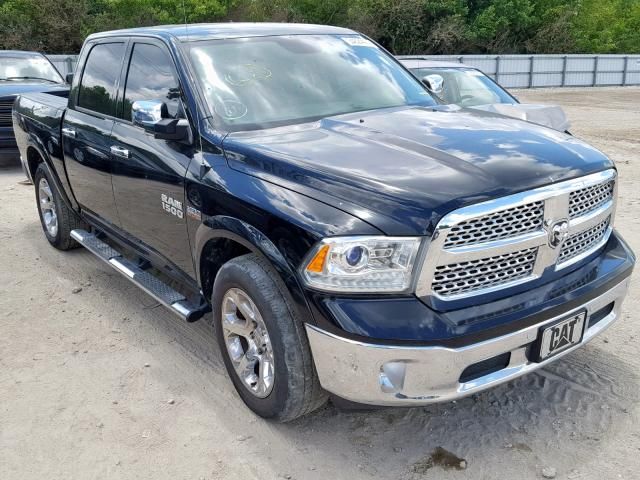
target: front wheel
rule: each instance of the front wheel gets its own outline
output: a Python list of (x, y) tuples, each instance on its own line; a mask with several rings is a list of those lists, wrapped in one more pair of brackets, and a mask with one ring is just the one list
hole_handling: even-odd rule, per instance
[(254, 254), (249, 254), (231, 260), (220, 269), (213, 286), (212, 303), (216, 335), (228, 373), (238, 393), (248, 407), (260, 416), (284, 422), (297, 418), (318, 408), (325, 403), (327, 396), (320, 386), (313, 364), (308, 342), (302, 323), (296, 314), (285, 287), (266, 260)]

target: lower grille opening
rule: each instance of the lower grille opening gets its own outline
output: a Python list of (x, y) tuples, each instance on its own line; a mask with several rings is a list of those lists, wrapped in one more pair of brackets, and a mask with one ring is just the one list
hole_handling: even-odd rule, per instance
[(507, 352), (505, 353), (468, 366), (462, 373), (459, 379), (459, 383), (465, 383), (506, 368), (510, 361), (511, 352)]
[(588, 328), (593, 326), (602, 320), (612, 312), (614, 307), (614, 302), (612, 302), (606, 306), (595, 312), (589, 317)]

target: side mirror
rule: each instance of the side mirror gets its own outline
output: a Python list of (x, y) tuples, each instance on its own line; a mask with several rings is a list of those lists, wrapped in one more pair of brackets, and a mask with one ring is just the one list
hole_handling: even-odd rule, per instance
[(444, 79), (441, 75), (435, 74), (431, 74), (426, 76), (421, 79), (422, 82), (426, 87), (429, 91), (438, 96), (442, 94), (444, 87)]
[(175, 141), (186, 141), (191, 142), (191, 132), (188, 121), (185, 119), (170, 118), (166, 103), (158, 100), (141, 100), (132, 103), (131, 114), (133, 124), (141, 127), (154, 134), (154, 138)]
[(155, 139), (161, 139), (175, 141), (181, 141), (190, 139), (190, 130), (188, 121), (185, 119), (177, 119), (165, 118), (155, 123), (153, 131)]
[(149, 131), (154, 131), (154, 125), (161, 120), (169, 117), (166, 104), (163, 102), (155, 100), (142, 100), (133, 102), (131, 109), (131, 119), (133, 124), (141, 127)]
[(67, 75), (66, 73), (65, 80), (66, 84), (71, 85), (73, 81), (74, 75), (73, 73), (68, 73)]

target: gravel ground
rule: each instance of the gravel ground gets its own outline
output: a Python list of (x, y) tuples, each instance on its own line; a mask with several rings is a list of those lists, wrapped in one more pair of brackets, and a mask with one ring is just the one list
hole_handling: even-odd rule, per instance
[[(259, 479), (508, 479), (640, 479), (640, 354), (640, 324), (633, 312), (640, 309), (636, 278), (620, 321), (594, 342), (543, 370), (471, 398), (425, 408), (380, 410), (371, 412), (343, 412), (331, 406), (289, 425), (272, 424), (255, 417), (243, 406), (227, 378), (207, 322), (184, 324), (84, 250), (61, 253), (48, 246), (38, 222), (32, 187), (20, 184), (22, 177), (18, 169), (2, 169), (0, 175), (0, 479)], [(525, 102), (560, 104), (566, 108), (574, 133), (608, 153), (616, 162), (621, 175), (620, 196), (616, 225), (635, 250), (640, 252), (640, 157), (640, 88), (634, 88), (538, 90), (515, 92)]]

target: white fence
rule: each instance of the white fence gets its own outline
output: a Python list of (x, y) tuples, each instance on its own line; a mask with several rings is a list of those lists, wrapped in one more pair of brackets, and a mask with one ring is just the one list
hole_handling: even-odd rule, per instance
[(48, 58), (54, 65), (63, 76), (69, 73), (73, 73), (74, 72), (78, 57), (78, 55), (47, 55)]
[[(506, 88), (525, 88), (542, 87), (640, 85), (640, 55), (470, 55), (448, 56), (431, 55), (418, 57), (424, 59), (459, 62), (478, 68)], [(49, 58), (63, 75), (74, 71), (78, 55), (48, 55)]]
[(583, 86), (607, 86), (640, 85), (640, 55), (561, 55), (465, 55), (453, 56), (435, 55), (412, 57), (417, 58), (463, 63), (478, 68), (506, 88), (517, 88)]

